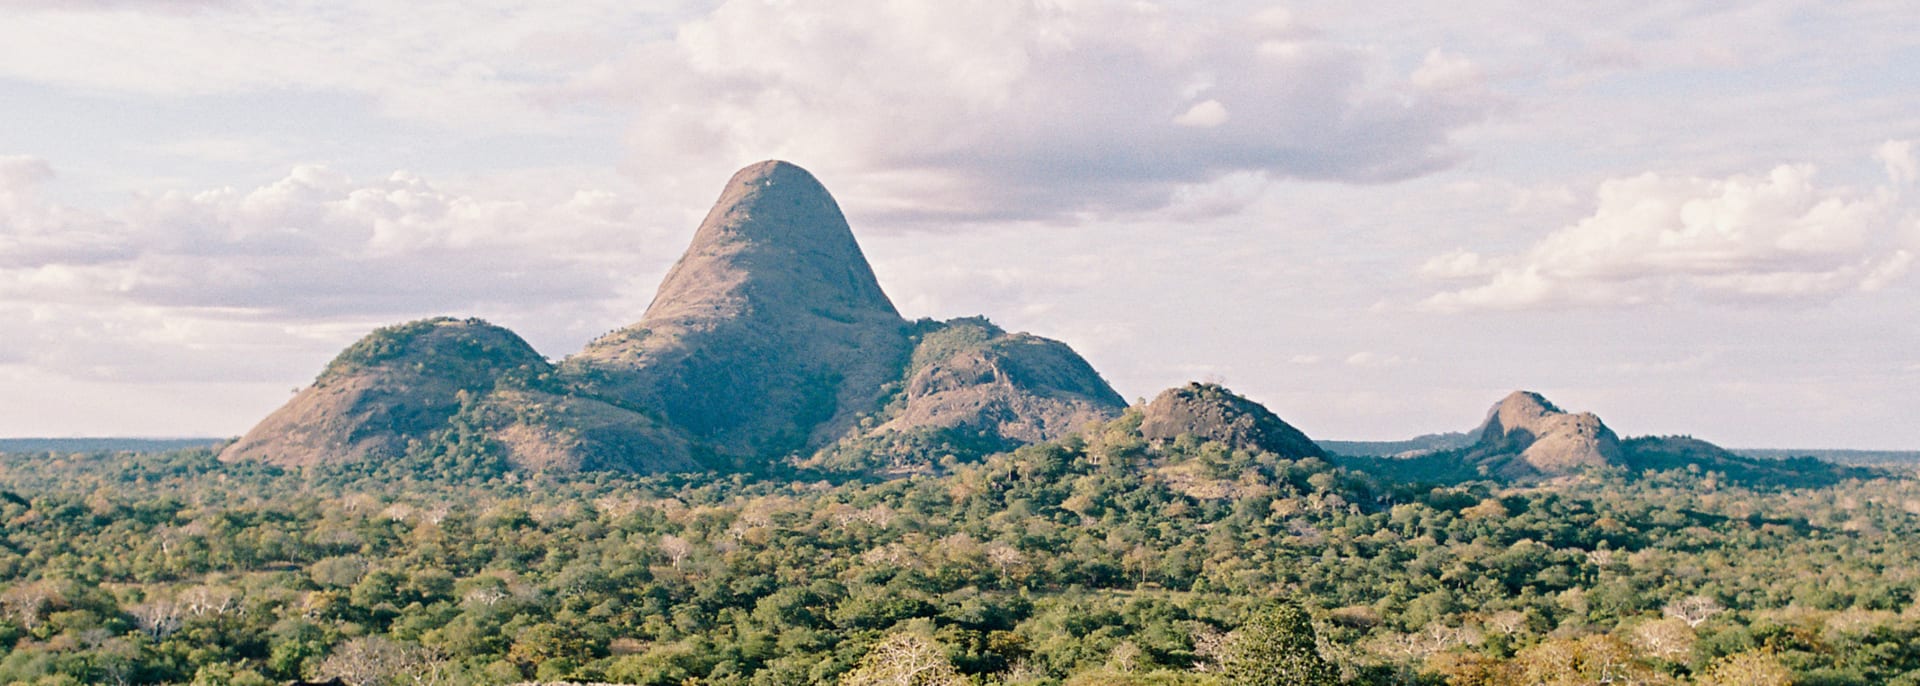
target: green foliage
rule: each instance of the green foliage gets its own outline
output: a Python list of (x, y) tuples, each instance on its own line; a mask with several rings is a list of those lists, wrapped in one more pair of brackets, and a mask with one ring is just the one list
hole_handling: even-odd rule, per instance
[[(503, 684), (538, 678), (646, 684), (837, 684), (891, 635), (924, 637), (960, 677), (979, 684), (1231, 684), (1228, 668), (1258, 645), (1321, 678), (1324, 663), (1353, 683), (1526, 683), (1540, 675), (1624, 674), (1649, 683), (1678, 683), (1780, 666), (1799, 683), (1911, 683), (1920, 678), (1920, 579), (1919, 482), (1885, 478), (1806, 489), (1747, 488), (1686, 471), (1598, 475), (1574, 488), (1416, 487), (1382, 481), (1313, 459), (1293, 460), (1188, 440), (1147, 446), (1132, 415), (1080, 437), (893, 479), (722, 476), (524, 475), (442, 451), (389, 464), (287, 469), (218, 461), (211, 452), (0, 456), (0, 528), (0, 683), (259, 683), (328, 675), (353, 645), (364, 662), (424, 666), (456, 683)], [(1266, 606), (1259, 599), (1283, 596), (1298, 606)]]
[(1339, 682), (1335, 668), (1318, 653), (1316, 635), (1306, 611), (1290, 603), (1278, 603), (1259, 612), (1233, 635), (1222, 661), (1224, 682), (1230, 686), (1330, 686)]

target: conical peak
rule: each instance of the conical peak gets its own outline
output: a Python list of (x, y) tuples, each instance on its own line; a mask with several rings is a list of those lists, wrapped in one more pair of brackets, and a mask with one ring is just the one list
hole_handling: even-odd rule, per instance
[(1538, 393), (1518, 389), (1505, 397), (1491, 408), (1479, 431), (1480, 441), (1484, 443), (1499, 441), (1514, 430), (1526, 430), (1531, 436), (1538, 433), (1538, 425), (1547, 418), (1566, 413)]
[(1522, 414), (1530, 416), (1540, 416), (1563, 413), (1563, 411), (1538, 393), (1522, 390), (1517, 390), (1507, 396), (1496, 405), (1495, 411), (1502, 414)]
[(735, 316), (755, 312), (773, 314), (795, 311), (831, 312), (838, 316), (881, 314), (897, 319), (897, 312), (881, 289), (836, 202), (820, 182), (804, 169), (783, 161), (771, 160), (753, 164), (736, 172), (702, 223), (686, 253), (667, 276), (645, 318), (654, 323)]
[(838, 205), (826, 188), (811, 174), (801, 167), (784, 161), (769, 160), (746, 166), (733, 175), (696, 233), (690, 252), (712, 241), (744, 240), (758, 242), (827, 244), (811, 246), (821, 248), (854, 244), (851, 231)]

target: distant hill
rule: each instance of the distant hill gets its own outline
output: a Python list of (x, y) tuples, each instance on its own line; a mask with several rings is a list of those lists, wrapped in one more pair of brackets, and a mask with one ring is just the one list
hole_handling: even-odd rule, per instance
[(1406, 442), (1416, 450), (1368, 454), (1365, 443), (1346, 452), (1333, 449), (1340, 464), (1393, 481), (1452, 483), (1481, 480), (1524, 484), (1611, 468), (1638, 474), (1650, 471), (1683, 470), (1718, 473), (1732, 483), (1771, 486), (1819, 486), (1850, 478), (1868, 478), (1879, 474), (1873, 470), (1821, 461), (1786, 450), (1775, 460), (1743, 455), (1688, 436), (1619, 437), (1594, 414), (1565, 412), (1535, 392), (1516, 391), (1492, 407), (1482, 425), (1470, 433), (1440, 435), (1477, 438), (1465, 446), (1435, 449), (1422, 446), (1461, 439), (1424, 437)]
[(736, 172), (638, 321), (600, 337), (554, 366), (509, 331), (476, 319), (433, 318), (380, 329), (348, 349), (314, 383), (228, 448), (222, 458), (304, 466), (375, 460), (412, 471), (463, 472), (474, 470), (679, 472), (780, 470), (794, 464), (861, 471), (929, 465), (942, 456), (976, 456), (1060, 438), (1125, 411), (1125, 402), (1088, 363), (1063, 342), (1001, 330), (983, 318), (911, 323), (900, 317), (875, 277), (835, 200), (812, 174), (787, 162), (765, 161)]
[(215, 446), (227, 440), (222, 438), (129, 438), (92, 437), (88, 438), (0, 438), (0, 453), (70, 453), (125, 452), (154, 453)]
[(1476, 435), (1464, 432), (1447, 432), (1423, 435), (1399, 441), (1361, 441), (1317, 440), (1317, 444), (1327, 452), (1340, 455), (1388, 457), (1412, 457), (1420, 454), (1464, 448), (1472, 445), (1477, 439)]
[(1885, 451), (1838, 449), (1731, 449), (1736, 454), (1757, 459), (1772, 459), (1811, 458), (1832, 463), (1848, 465), (1873, 466), (1920, 465), (1920, 451)]

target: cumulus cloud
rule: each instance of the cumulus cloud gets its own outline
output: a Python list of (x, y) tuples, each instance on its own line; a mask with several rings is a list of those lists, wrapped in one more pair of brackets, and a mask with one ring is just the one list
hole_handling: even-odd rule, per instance
[(1887, 140), (1876, 149), (1875, 156), (1882, 162), (1891, 181), (1897, 185), (1912, 184), (1920, 175), (1920, 160), (1916, 160), (1913, 141), (1909, 140)]
[[(23, 323), (0, 347), (0, 357), (90, 378), (143, 378), (198, 373), (225, 378), (287, 370), (248, 367), (235, 348), (303, 346), (311, 335), (337, 347), (344, 330), (356, 335), (377, 324), (428, 314), (576, 313), (619, 299), (632, 284), (651, 221), (637, 205), (614, 192), (586, 190), (568, 196), (487, 198), (441, 188), (414, 174), (399, 172), (382, 179), (358, 180), (321, 166), (299, 166), (274, 183), (249, 190), (226, 188), (139, 196), (109, 212), (61, 207), (36, 191), (53, 173), (41, 159), (0, 159), (0, 317)], [(661, 254), (678, 246), (659, 244)]]
[(1914, 261), (1914, 246), (1908, 244), (1912, 212), (1893, 188), (1883, 187), (1864, 192), (1816, 183), (1814, 168), (1804, 165), (1784, 165), (1762, 175), (1738, 175), (1723, 179), (1647, 174), (1601, 182), (1594, 214), (1546, 236), (1526, 251), (1510, 255), (1488, 255), (1461, 249), (1428, 259), (1418, 270), (1424, 277), (1469, 283), (1431, 296), (1423, 304), (1433, 310), (1639, 305), (1692, 296), (1732, 300), (1771, 300), (1837, 296), (1846, 292), (1879, 290), (1905, 276)]
[(1492, 100), (1461, 59), (1438, 54), (1416, 73), (1398, 73), (1365, 48), (1337, 42), (1279, 12), (1249, 18), (1213, 16), (1192, 8), (1097, 2), (888, 3), (853, 5), (822, 0), (733, 0), (680, 28), (673, 42), (643, 49), (627, 62), (580, 79), (569, 90), (573, 97), (645, 103), (629, 137), (637, 169), (678, 169), (784, 156), (831, 177), (869, 207), (884, 206), (897, 213), (952, 218), (1028, 218), (1164, 206), (1176, 189), (1237, 173), (1367, 183), (1405, 179), (1448, 167), (1461, 157), (1449, 136), (1480, 119)]
[[(1437, 50), (1411, 70), (1377, 49), (1333, 39), (1280, 10), (1245, 16), (1239, 9), (1175, 4), (1010, 0), (963, 3), (730, 0), (697, 10), (670, 3), (644, 9), (616, 0), (581, 0), (561, 10), (518, 2), (428, 3), (379, 2), (193, 3), (191, 13), (157, 9), (184, 5), (151, 1), (94, 0), (85, 12), (30, 5), (0, 21), (0, 78), (87, 91), (170, 97), (292, 92), (352, 97), (389, 116), (467, 132), (554, 135), (630, 118), (628, 167), (650, 188), (703, 184), (751, 161), (782, 156), (812, 169), (873, 214), (970, 219), (1042, 218), (1164, 207), (1177, 190), (1236, 174), (1377, 184), (1448, 168), (1463, 156), (1449, 139), (1482, 118), (1493, 100), (1470, 59)], [(178, 152), (218, 159), (260, 154), (256, 147), (203, 137)]]

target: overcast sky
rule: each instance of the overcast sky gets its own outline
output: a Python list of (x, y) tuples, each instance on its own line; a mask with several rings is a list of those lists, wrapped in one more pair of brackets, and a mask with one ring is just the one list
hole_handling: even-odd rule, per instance
[(942, 2), (522, 0), (0, 0), (0, 436), (238, 435), (304, 385), (343, 347), (376, 326), (440, 314), (486, 317), (557, 359), (638, 316), (734, 168), (776, 157), (810, 168), (837, 196), (892, 299), (909, 318), (975, 315), (1073, 344), (1129, 399), (1192, 379), (1213, 379), (1263, 402), (1315, 438), (1388, 439), (1471, 427), (1508, 390), (1536, 389), (1569, 410), (1593, 410), (1623, 435), (1686, 433), (1734, 447), (1920, 448), (1920, 148), (1920, 16), (1908, 0), (1628, 2)]

